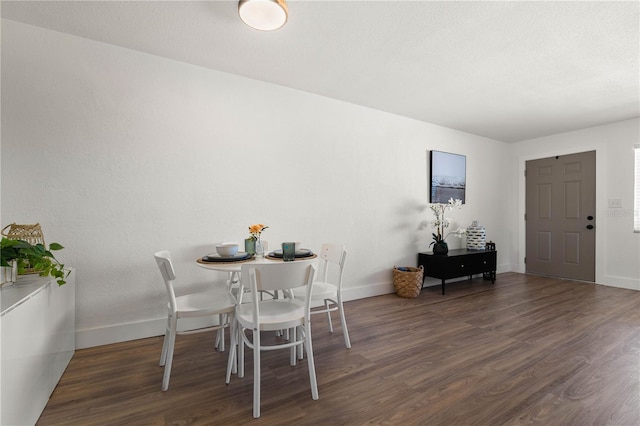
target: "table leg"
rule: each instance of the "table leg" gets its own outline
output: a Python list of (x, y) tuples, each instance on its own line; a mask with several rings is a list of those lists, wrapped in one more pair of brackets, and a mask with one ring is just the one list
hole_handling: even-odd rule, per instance
[(229, 272), (228, 275), (227, 285), (230, 291), (234, 284), (239, 282), (239, 273), (234, 271), (235, 272)]
[(446, 294), (445, 293), (445, 279), (440, 280), (443, 282), (441, 284), (442, 288), (442, 295)]
[(239, 290), (240, 278), (240, 272), (234, 271), (228, 273), (228, 282), (227, 280), (228, 291), (235, 296), (238, 300), (239, 301), (241, 301), (241, 295), (233, 293), (234, 287)]

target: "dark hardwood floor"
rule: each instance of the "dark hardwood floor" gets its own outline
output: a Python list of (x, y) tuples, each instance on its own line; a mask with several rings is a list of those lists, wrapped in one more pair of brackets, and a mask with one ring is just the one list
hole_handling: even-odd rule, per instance
[(247, 350), (246, 375), (242, 380), (234, 376), (227, 387), (224, 380), (227, 352), (219, 353), (213, 347), (213, 334), (208, 333), (178, 337), (169, 391), (160, 391), (163, 369), (157, 365), (163, 340), (158, 337), (77, 351), (39, 420), (39, 425), (234, 425), (246, 424), (347, 425), (383, 424), (388, 425), (640, 425), (640, 292), (571, 281), (508, 273), (498, 275), (495, 285), (480, 278), (447, 285), (447, 295), (440, 295), (440, 287), (425, 288), (416, 300), (389, 295), (347, 302), (346, 311), (353, 348), (345, 349), (339, 322), (334, 320), (335, 333), (328, 334), (326, 319), (320, 315), (313, 316), (313, 336), (320, 400), (311, 400), (306, 360), (289, 367), (287, 350), (263, 353), (262, 396), (261, 419), (252, 419), (252, 353)]

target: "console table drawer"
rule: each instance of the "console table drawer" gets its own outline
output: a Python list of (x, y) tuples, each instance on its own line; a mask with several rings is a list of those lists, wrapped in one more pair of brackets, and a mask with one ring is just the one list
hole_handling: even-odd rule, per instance
[(478, 271), (473, 273), (485, 272), (487, 267), (491, 267), (495, 270), (495, 262), (492, 263), (488, 256), (484, 253), (478, 255), (472, 256), (466, 256), (462, 263), (462, 267), (471, 270)]

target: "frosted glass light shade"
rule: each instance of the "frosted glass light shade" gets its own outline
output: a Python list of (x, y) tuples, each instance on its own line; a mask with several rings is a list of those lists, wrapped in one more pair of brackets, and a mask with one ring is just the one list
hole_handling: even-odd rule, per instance
[(238, 8), (239, 15), (242, 21), (249, 26), (258, 30), (267, 31), (279, 29), (286, 23), (288, 16), (288, 8), (285, 0), (240, 0)]

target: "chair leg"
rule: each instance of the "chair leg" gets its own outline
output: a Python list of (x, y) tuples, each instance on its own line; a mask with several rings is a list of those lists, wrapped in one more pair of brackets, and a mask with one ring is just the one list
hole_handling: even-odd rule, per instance
[(231, 315), (230, 323), (230, 345), (228, 358), (228, 362), (226, 376), (226, 384), (230, 384), (230, 378), (233, 371), (237, 369), (237, 358), (236, 353), (237, 349), (237, 341), (236, 324)]
[(327, 299), (324, 300), (324, 301), (326, 313), (327, 313), (327, 317), (329, 326), (329, 332), (332, 333), (333, 333), (334, 330), (333, 329), (331, 315), (330, 309), (329, 311), (330, 301)]
[(174, 350), (176, 336), (177, 324), (177, 318), (172, 317), (170, 322), (169, 339), (166, 354), (163, 379), (162, 386), (162, 391), (167, 391), (168, 389), (170, 376), (172, 365)]
[(166, 361), (167, 351), (169, 339), (170, 331), (170, 320), (171, 322), (170, 315), (169, 317), (168, 315), (167, 322), (165, 333), (163, 341), (163, 345), (159, 364), (160, 366), (164, 366)]
[(237, 348), (239, 343), (241, 343), (238, 333), (239, 324), (235, 320), (235, 313), (231, 313), (229, 318), (230, 338), (231, 336), (235, 337), (235, 344), (233, 345), (234, 351), (232, 370), (232, 374), (238, 374), (238, 352)]
[[(216, 337), (215, 339), (214, 346), (217, 350), (219, 348), (220, 342), (220, 334), (219, 329), (216, 333)], [(219, 317), (218, 321), (220, 321), (221, 315), (217, 316)]]
[[(290, 348), (290, 365), (292, 366), (296, 366), (296, 358), (297, 346), (295, 345)], [(290, 336), (290, 341), (295, 343), (298, 339), (296, 327), (289, 329), (287, 329), (287, 334), (291, 335)]]
[(344, 311), (343, 303), (341, 298), (339, 298), (338, 301), (338, 308), (340, 316), (341, 322), (346, 348), (351, 348), (351, 345), (348, 330), (346, 321), (346, 317)]
[(307, 360), (309, 371), (310, 382), (312, 397), (313, 400), (318, 400), (319, 398), (317, 383), (317, 379), (315, 371), (314, 357), (312, 348), (312, 344), (310, 323), (307, 321), (304, 332), (304, 345), (306, 346), (307, 356)]
[(298, 360), (300, 360), (304, 359), (304, 345), (302, 344), (298, 346), (296, 346), (296, 350), (298, 351)]
[(256, 329), (253, 333), (253, 337), (254, 379), (253, 409), (253, 418), (260, 418), (260, 386), (261, 368), (260, 363), (261, 353), (260, 344), (261, 346), (260, 335), (260, 331)]
[[(276, 336), (281, 337), (286, 340), (289, 340), (289, 333), (288, 329), (284, 331), (282, 330), (276, 330), (275, 333)], [(272, 298), (273, 300), (277, 300), (279, 298), (278, 294), (279, 294), (277, 290), (273, 293)], [(263, 291), (261, 292), (260, 293), (261, 299), (259, 300), (263, 301), (263, 296), (265, 292)], [(270, 295), (271, 293), (266, 292)]]
[(219, 326), (221, 327), (217, 332), (216, 337), (216, 341), (215, 346), (218, 351), (223, 352), (225, 351), (225, 346), (224, 325), (227, 320), (227, 314), (219, 314), (218, 317)]
[(243, 328), (238, 324), (237, 332), (238, 346), (237, 345), (238, 353), (238, 377), (243, 379), (244, 375), (244, 360), (245, 346), (244, 335), (243, 337), (244, 332)]

